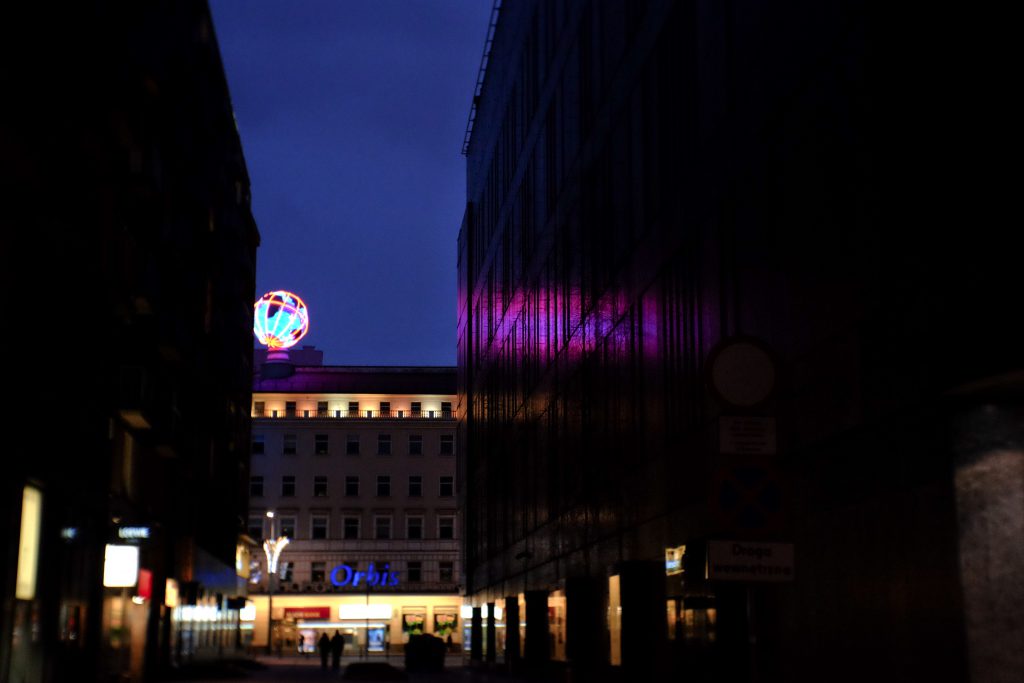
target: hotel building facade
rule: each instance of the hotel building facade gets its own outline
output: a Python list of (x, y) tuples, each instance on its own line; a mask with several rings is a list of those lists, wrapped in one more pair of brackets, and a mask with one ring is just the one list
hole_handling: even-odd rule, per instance
[[(304, 650), (311, 652), (322, 632), (342, 631), (349, 653), (366, 648), (370, 653), (399, 652), (411, 633), (432, 633), (455, 644), (463, 641), (459, 591), (461, 571), (455, 447), (455, 367), (372, 367), (322, 366), (322, 354), (309, 347), (289, 350), (294, 364), (289, 376), (273, 379), (257, 375), (253, 385), (249, 536), (255, 539), (286, 536), (290, 541), (281, 553), (272, 597), (267, 595), (266, 557), (260, 554), (249, 591), (255, 608), (252, 644), (265, 648), (268, 635), (268, 603), (272, 603), (274, 648), (295, 652), (301, 635)], [(266, 351), (257, 351), (257, 370)]]

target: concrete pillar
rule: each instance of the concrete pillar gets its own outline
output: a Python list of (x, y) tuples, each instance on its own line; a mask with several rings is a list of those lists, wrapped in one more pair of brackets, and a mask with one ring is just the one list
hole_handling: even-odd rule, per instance
[(648, 561), (630, 561), (620, 565), (621, 596), (622, 614), (621, 621), (622, 635), (621, 640), (622, 666), (631, 672), (632, 680), (653, 680), (654, 671), (658, 671), (664, 656), (666, 638), (665, 593), (665, 572), (663, 563)]
[(548, 592), (541, 590), (526, 591), (525, 596), (526, 629), (525, 638), (525, 664), (532, 669), (541, 668), (549, 661), (549, 653)]
[(488, 609), (485, 658), (487, 663), (492, 664), (496, 662), (496, 631), (495, 602), (489, 602), (487, 605)]
[(595, 579), (586, 577), (566, 579), (566, 653), (570, 665), (579, 672), (591, 671), (608, 663), (607, 607), (604, 588)]
[(511, 671), (518, 670), (520, 655), (520, 635), (519, 604), (517, 596), (507, 596), (504, 601), (506, 633), (505, 646), (505, 665)]
[(474, 606), (472, 609), (471, 626), (471, 661), (476, 662), (482, 661), (482, 647), (483, 643), (482, 622), (482, 615), (480, 606)]

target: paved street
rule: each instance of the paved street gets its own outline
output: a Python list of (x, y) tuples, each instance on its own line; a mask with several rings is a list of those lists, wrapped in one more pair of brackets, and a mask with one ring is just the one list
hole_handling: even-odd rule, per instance
[[(289, 683), (352, 680), (343, 678), (348, 665), (362, 661), (357, 658), (343, 657), (341, 673), (322, 669), (318, 659), (311, 656), (307, 659), (293, 658), (257, 657), (255, 667), (245, 674), (242, 667), (233, 668), (231, 672), (217, 672), (208, 678), (190, 679), (199, 683), (211, 683), (228, 680), (238, 681)], [(406, 680), (427, 683), (486, 683), (501, 681), (505, 683), (518, 683), (523, 679), (510, 677), (500, 673), (478, 670), (466, 666), (463, 656), (446, 656), (446, 669), (443, 673), (425, 674), (409, 674)], [(401, 657), (393, 657), (389, 659), (375, 658), (371, 662), (387, 662), (404, 673), (404, 663)], [(395, 679), (377, 678), (360, 680), (391, 680)]]

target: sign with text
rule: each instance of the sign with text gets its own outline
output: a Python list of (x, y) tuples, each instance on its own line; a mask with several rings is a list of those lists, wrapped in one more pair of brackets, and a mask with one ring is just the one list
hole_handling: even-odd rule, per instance
[(744, 455), (775, 455), (777, 450), (776, 441), (776, 427), (775, 418), (771, 417), (741, 416), (721, 416), (719, 420), (719, 452), (723, 454)]
[(708, 541), (707, 579), (712, 580), (754, 582), (782, 582), (794, 580), (794, 545), (789, 543), (774, 543), (735, 541)]
[(284, 617), (299, 620), (326, 620), (330, 619), (330, 607), (284, 607)]

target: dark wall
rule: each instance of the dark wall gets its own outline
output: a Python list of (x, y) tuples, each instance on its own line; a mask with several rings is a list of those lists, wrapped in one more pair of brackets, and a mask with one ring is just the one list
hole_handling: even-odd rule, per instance
[[(468, 594), (490, 599), (532, 588), (554, 589), (577, 575), (602, 579), (617, 561), (663, 559), (664, 548), (730, 536), (795, 543), (798, 579), (789, 585), (751, 588), (762, 638), (758, 665), (767, 680), (817, 680), (828, 662), (831, 680), (928, 678), (957, 681), (967, 675), (963, 623), (948, 395), (970, 381), (1008, 374), (1017, 364), (1011, 339), (1000, 332), (1013, 287), (1004, 246), (983, 228), (949, 239), (935, 229), (942, 203), (916, 204), (939, 171), (917, 154), (927, 121), (907, 128), (909, 93), (896, 87), (883, 22), (858, 2), (712, 3), (708, 2), (522, 2), (503, 6), (467, 158), (468, 206), (459, 241), (459, 346)], [(767, 467), (783, 493), (778, 520), (742, 528), (717, 516), (713, 494), (721, 471), (735, 463), (716, 453), (716, 418), (729, 410), (707, 388), (707, 361), (717, 344), (744, 335), (766, 343), (777, 363), (778, 383), (772, 400), (751, 412), (777, 419), (779, 451)], [(741, 610), (725, 610), (727, 587), (699, 586), (722, 599), (722, 633), (748, 628)]]

